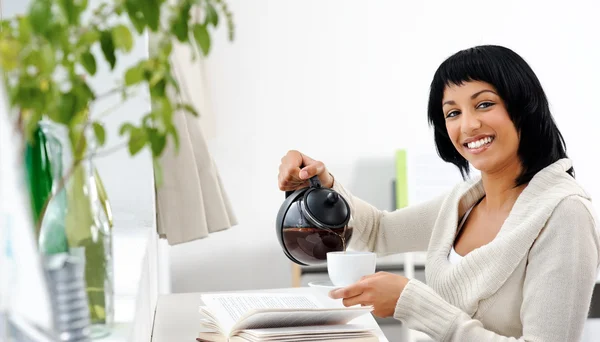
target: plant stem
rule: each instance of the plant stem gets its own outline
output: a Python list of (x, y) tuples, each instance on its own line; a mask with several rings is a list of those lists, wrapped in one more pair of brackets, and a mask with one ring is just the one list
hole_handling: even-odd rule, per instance
[(91, 156), (87, 155), (84, 159), (88, 158), (92, 156), (96, 158), (100, 157), (104, 157), (113, 153), (119, 150), (128, 146), (127, 142), (120, 144), (114, 146), (110, 148), (107, 148), (101, 151), (91, 154)]
[(125, 89), (125, 86), (119, 86), (121, 87), (114, 88), (96, 97), (95, 101), (98, 101), (107, 97), (111, 97), (110, 96), (122, 91)]
[[(119, 108), (125, 103), (130, 100), (128, 99), (130, 98), (126, 98), (121, 102), (120, 102), (113, 106), (98, 114), (94, 116), (94, 120), (98, 120), (103, 118), (114, 112), (115, 110)], [(129, 93), (128, 96), (134, 95), (137, 93), (135, 92), (131, 92), (133, 93)]]

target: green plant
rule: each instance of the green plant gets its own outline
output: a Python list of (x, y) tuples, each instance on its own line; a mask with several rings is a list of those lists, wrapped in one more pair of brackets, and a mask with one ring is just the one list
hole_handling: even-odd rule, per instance
[[(64, 231), (70, 249), (84, 250), (86, 262), (85, 278), (92, 323), (102, 324), (107, 322), (105, 294), (111, 292), (106, 281), (109, 277), (105, 247), (104, 238), (110, 234), (101, 229), (101, 224), (91, 209), (90, 191), (85, 190), (90, 178), (89, 170), (88, 139), (92, 139), (102, 148), (107, 143), (106, 133), (101, 119), (116, 107), (104, 113), (95, 113), (94, 106), (100, 102), (120, 96), (119, 106), (126, 101), (141, 87), (148, 87), (152, 105), (139, 122), (121, 122), (119, 133), (127, 144), (105, 148), (97, 153), (104, 155), (125, 146), (133, 157), (146, 147), (151, 151), (154, 161), (156, 181), (160, 184), (160, 166), (156, 161), (163, 152), (169, 138), (178, 149), (178, 133), (173, 121), (173, 112), (181, 110), (197, 116), (197, 111), (191, 104), (179, 102), (180, 88), (171, 70), (170, 58), (174, 42), (190, 45), (194, 58), (209, 55), (211, 44), (211, 33), (222, 21), (227, 25), (230, 41), (234, 33), (231, 14), (224, 0), (92, 0), (33, 0), (26, 14), (0, 21), (0, 65), (3, 80), (7, 86), (10, 104), (19, 114), (20, 127), (29, 143), (34, 140), (43, 120), (66, 126), (73, 160), (52, 195), (36, 199), (37, 225), (36, 232), (40, 230), (50, 200), (63, 194), (68, 207), (64, 219)], [(113, 73), (122, 56), (131, 52), (134, 44), (134, 33), (151, 35), (156, 44), (149, 57), (141, 60), (120, 75), (118, 84), (113, 88), (97, 93), (87, 81), (99, 71), (102, 62)], [(99, 197), (106, 197), (99, 178), (95, 173)], [(197, 12), (201, 17), (192, 19)]]
[[(139, 122), (122, 122), (118, 135), (125, 137), (129, 152), (132, 156), (149, 147), (158, 170), (157, 159), (162, 153), (169, 138), (178, 146), (178, 134), (173, 122), (173, 111), (183, 110), (193, 115), (199, 115), (191, 104), (176, 101), (181, 90), (171, 71), (170, 58), (174, 41), (190, 45), (192, 50), (205, 56), (209, 54), (211, 45), (211, 31), (224, 20), (228, 28), (229, 39), (233, 41), (234, 31), (231, 13), (223, 0), (105, 0), (91, 9), (87, 0), (33, 0), (26, 14), (5, 20), (0, 23), (0, 66), (9, 93), (10, 105), (19, 110), (21, 126), (27, 139), (32, 138), (41, 120), (48, 120), (67, 126), (75, 160), (71, 170), (84, 158), (81, 152), (86, 150), (85, 129), (91, 127), (100, 146), (106, 145), (106, 131), (100, 119), (107, 113), (100, 113), (94, 117), (89, 114), (95, 103), (120, 94), (122, 102), (127, 100), (139, 86), (147, 86), (151, 95), (152, 107)], [(89, 85), (88, 78), (95, 75), (102, 60), (112, 72), (121, 58), (132, 50), (134, 41), (132, 32), (148, 33), (157, 39), (157, 51), (126, 70), (115, 87), (102, 93), (96, 93)], [(196, 21), (191, 18), (197, 9), (202, 17)]]

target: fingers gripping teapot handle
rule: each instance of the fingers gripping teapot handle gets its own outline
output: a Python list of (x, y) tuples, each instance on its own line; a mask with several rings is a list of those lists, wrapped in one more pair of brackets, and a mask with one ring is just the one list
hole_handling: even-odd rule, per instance
[[(312, 177), (309, 180), (310, 187), (317, 188), (321, 188), (322, 186), (320, 181), (317, 176), (316, 175)], [(293, 194), (296, 190), (293, 190), (289, 191), (285, 191), (285, 198), (286, 198)]]

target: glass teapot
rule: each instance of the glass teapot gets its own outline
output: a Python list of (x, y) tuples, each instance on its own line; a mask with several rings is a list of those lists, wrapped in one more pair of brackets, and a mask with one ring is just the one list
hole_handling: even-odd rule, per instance
[(328, 252), (337, 251), (344, 251), (349, 242), (352, 235), (352, 228), (348, 226), (351, 218), (351, 212), (349, 204), (341, 195), (332, 189), (323, 188), (317, 176), (313, 176), (310, 180), (310, 187), (286, 192), (286, 198), (277, 214), (276, 233), (282, 248), (286, 256), (295, 263), (304, 266), (312, 266), (326, 263), (326, 256)]

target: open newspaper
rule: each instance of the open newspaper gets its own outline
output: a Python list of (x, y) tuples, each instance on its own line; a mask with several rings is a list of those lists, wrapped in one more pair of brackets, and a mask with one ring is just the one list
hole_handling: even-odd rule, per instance
[(378, 338), (372, 328), (348, 323), (359, 316), (368, 314), (372, 311), (372, 307), (348, 307), (328, 308), (323, 306), (316, 297), (310, 294), (262, 293), (238, 294), (234, 293), (206, 294), (201, 296), (205, 305), (199, 308), (202, 315), (201, 328), (197, 340), (202, 341), (333, 341), (377, 342)]

